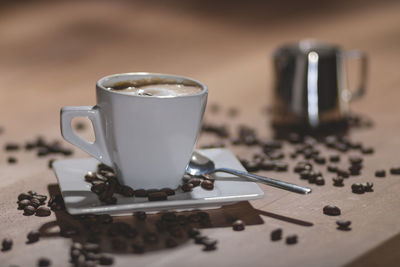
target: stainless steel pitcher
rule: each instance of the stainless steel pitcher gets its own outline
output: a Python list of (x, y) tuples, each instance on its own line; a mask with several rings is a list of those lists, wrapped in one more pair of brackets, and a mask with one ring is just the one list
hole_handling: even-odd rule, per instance
[[(278, 48), (273, 55), (273, 61), (275, 73), (273, 107), (273, 124), (285, 126), (288, 125), (300, 125), (315, 128), (327, 123), (343, 121), (348, 114), (350, 102), (361, 97), (365, 93), (366, 87), (365, 87), (367, 75), (367, 58), (365, 54), (359, 50), (343, 51), (338, 45), (326, 44), (313, 40), (304, 40), (297, 43), (285, 45)], [(347, 71), (345, 65), (346, 60), (359, 60), (360, 64), (359, 86), (354, 89), (349, 89), (347, 78)]]

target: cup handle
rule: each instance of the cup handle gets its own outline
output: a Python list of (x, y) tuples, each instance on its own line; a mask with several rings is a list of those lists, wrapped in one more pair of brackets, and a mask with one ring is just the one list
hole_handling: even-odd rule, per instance
[(348, 97), (350, 101), (356, 100), (360, 98), (364, 95), (366, 91), (367, 70), (368, 62), (367, 54), (359, 50), (349, 50), (351, 51), (347, 51), (343, 52), (343, 58), (347, 60), (352, 59), (356, 59), (360, 61), (360, 79), (358, 88), (354, 90), (348, 89), (346, 90), (349, 96), (350, 97)]
[[(70, 143), (80, 148), (89, 154), (105, 164), (111, 166), (113, 165), (107, 149), (104, 134), (101, 123), (100, 112), (97, 106), (67, 106), (62, 108), (60, 114), (61, 128), (61, 132), (64, 139)], [(95, 137), (95, 141), (93, 143), (86, 140), (77, 135), (74, 131), (71, 126), (71, 120), (76, 117), (88, 117), (91, 121), (93, 125)]]

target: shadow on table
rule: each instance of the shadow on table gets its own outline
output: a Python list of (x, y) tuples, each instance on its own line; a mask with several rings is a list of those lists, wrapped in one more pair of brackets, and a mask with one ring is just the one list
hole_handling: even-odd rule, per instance
[[(54, 212), (56, 216), (56, 221), (50, 222), (43, 225), (39, 230), (42, 237), (47, 237), (62, 236), (66, 238), (71, 238), (71, 241), (99, 243), (102, 252), (118, 254), (135, 252), (134, 246), (144, 245), (146, 251), (155, 251), (163, 249), (168, 249), (167, 239), (172, 239), (179, 246), (191, 241), (186, 232), (192, 227), (200, 229), (209, 228), (228, 227), (232, 227), (232, 222), (238, 219), (244, 221), (246, 225), (255, 225), (264, 223), (258, 212), (246, 201), (216, 209), (210, 210), (202, 210), (209, 214), (209, 219), (207, 223), (201, 222), (189, 222), (177, 224), (173, 232), (162, 230), (156, 225), (160, 222), (161, 216), (167, 212), (152, 214), (148, 214), (145, 221), (138, 220), (135, 216), (113, 216), (113, 223), (104, 223), (98, 220), (100, 216), (72, 216), (63, 209)], [(185, 219), (195, 218), (200, 210), (175, 213)], [(58, 184), (50, 184), (48, 187), (50, 197), (61, 194)], [(150, 242), (145, 241), (149, 233), (157, 233), (158, 241)]]

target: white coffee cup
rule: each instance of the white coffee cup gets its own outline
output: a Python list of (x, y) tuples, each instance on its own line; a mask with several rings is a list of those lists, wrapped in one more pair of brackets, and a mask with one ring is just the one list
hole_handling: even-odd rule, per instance
[[(194, 148), (201, 126), (207, 100), (208, 90), (205, 84), (190, 78), (172, 75), (149, 73), (126, 73), (107, 76), (99, 80), (96, 85), (97, 106), (69, 106), (61, 108), (61, 131), (65, 140), (78, 147), (105, 164), (113, 167), (116, 171), (120, 183), (136, 189), (158, 189), (166, 187), (174, 189), (178, 187)], [(139, 96), (106, 89), (114, 84), (122, 82), (144, 80), (150, 80), (154, 79), (172, 81), (178, 84), (190, 83), (199, 87), (199, 93), (174, 97)], [(93, 143), (83, 139), (75, 133), (71, 127), (71, 120), (76, 117), (88, 117), (92, 122), (95, 134), (95, 139)]]

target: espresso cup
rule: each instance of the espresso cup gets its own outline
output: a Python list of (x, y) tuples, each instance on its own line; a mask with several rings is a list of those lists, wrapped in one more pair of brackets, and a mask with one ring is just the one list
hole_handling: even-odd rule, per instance
[[(114, 168), (120, 183), (136, 189), (167, 188), (175, 189), (180, 185), (183, 174), (192, 154), (200, 130), (208, 95), (208, 90), (205, 84), (190, 78), (172, 75), (149, 73), (125, 73), (107, 76), (100, 79), (96, 85), (96, 92), (97, 102), (96, 106), (66, 106), (61, 109), (61, 133), (65, 140), (83, 150), (101, 162)], [(187, 95), (140, 96), (116, 90), (110, 90), (115, 84), (132, 83), (139, 81), (142, 83), (155, 84), (164, 82), (170, 84), (188, 84), (199, 88), (198, 92)], [(92, 121), (96, 141), (92, 143), (78, 136), (71, 127), (71, 120), (76, 117), (87, 117)]]

